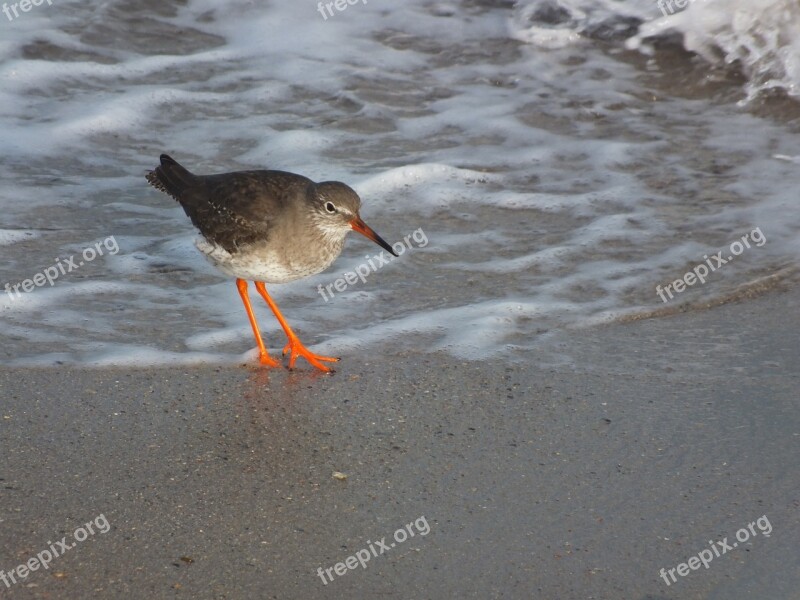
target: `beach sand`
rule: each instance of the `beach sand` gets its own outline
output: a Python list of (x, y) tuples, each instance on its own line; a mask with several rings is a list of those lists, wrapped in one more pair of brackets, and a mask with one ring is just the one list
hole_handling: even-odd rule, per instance
[[(790, 288), (718, 307), (558, 334), (547, 357), (525, 352), (508, 361), (462, 362), (443, 354), (396, 352), (390, 346), (368, 356), (346, 355), (335, 376), (314, 374), (304, 362), (298, 371), (218, 367), (146, 369), (0, 369), (2, 395), (0, 493), (5, 506), (0, 547), (6, 573), (100, 514), (111, 524), (107, 533), (95, 533), (9, 589), (0, 582), (0, 598), (591, 598), (602, 599), (797, 598), (800, 576), (797, 560), (800, 419), (798, 415), (800, 291)], [(743, 544), (668, 586), (658, 573), (688, 559), (764, 515), (773, 529), (768, 537), (759, 529)], [(318, 574), (379, 540), (423, 516), (431, 528), (325, 584)]]

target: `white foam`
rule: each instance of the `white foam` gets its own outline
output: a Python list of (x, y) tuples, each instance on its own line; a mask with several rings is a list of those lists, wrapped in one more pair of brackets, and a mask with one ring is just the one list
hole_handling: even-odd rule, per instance
[(653, 53), (654, 49), (647, 41), (670, 34), (680, 35), (687, 50), (697, 53), (711, 63), (722, 66), (737, 64), (747, 77), (745, 102), (749, 102), (765, 91), (778, 88), (793, 96), (800, 95), (800, 7), (795, 0), (691, 0), (683, 11), (673, 0), (526, 0), (517, 3), (513, 17), (509, 21), (509, 33), (515, 39), (544, 48), (558, 48), (589, 44), (585, 35), (601, 24), (610, 25), (632, 18), (641, 22), (637, 34), (627, 41), (627, 47)]
[(630, 41), (629, 47), (640, 48), (644, 39), (675, 31), (682, 35), (685, 49), (697, 53), (713, 64), (728, 65), (735, 63), (740, 66), (748, 80), (746, 88), (748, 101), (754, 99), (762, 92), (778, 87), (793, 96), (800, 96), (800, 6), (795, 0), (760, 0), (754, 3), (743, 0), (695, 0), (683, 11), (643, 23), (638, 35)]
[(23, 241), (31, 240), (40, 237), (40, 232), (32, 230), (18, 230), (0, 229), (0, 246), (7, 246)]

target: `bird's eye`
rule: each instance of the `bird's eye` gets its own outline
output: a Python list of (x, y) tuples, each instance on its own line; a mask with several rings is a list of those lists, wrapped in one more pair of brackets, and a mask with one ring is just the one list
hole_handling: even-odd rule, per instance
[(326, 202), (325, 206), (326, 210), (330, 213), (335, 213), (336, 209), (335, 205), (331, 202)]

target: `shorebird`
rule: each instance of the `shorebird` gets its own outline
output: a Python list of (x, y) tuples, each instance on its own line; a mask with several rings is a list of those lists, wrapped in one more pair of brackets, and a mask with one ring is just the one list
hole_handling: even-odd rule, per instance
[(317, 355), (306, 348), (290, 327), (266, 289), (265, 283), (285, 283), (316, 274), (326, 269), (341, 253), (347, 233), (353, 229), (397, 257), (390, 245), (366, 224), (359, 215), (361, 201), (356, 192), (344, 183), (333, 181), (317, 183), (301, 175), (277, 170), (253, 170), (201, 176), (193, 174), (167, 155), (162, 153), (159, 166), (147, 174), (148, 183), (177, 200), (200, 233), (195, 245), (221, 272), (234, 278), (258, 346), (260, 364), (279, 367), (279, 362), (269, 355), (262, 339), (250, 301), (247, 280), (253, 280), (256, 289), (271, 309), (288, 338), (283, 354), (290, 353), (289, 368), (293, 368), (298, 357), (302, 356), (313, 366), (325, 372), (333, 371), (325, 362), (336, 362), (340, 358)]

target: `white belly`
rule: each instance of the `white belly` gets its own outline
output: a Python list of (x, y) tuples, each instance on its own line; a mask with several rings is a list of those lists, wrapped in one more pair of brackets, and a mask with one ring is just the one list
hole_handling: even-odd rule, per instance
[(200, 235), (195, 242), (196, 246), (216, 268), (225, 274), (235, 278), (268, 283), (284, 283), (292, 281), (318, 273), (327, 268), (335, 259), (337, 255), (332, 255), (329, 260), (298, 263), (292, 263), (286, 256), (264, 249), (257, 252), (251, 252), (232, 254), (220, 246), (211, 243)]

